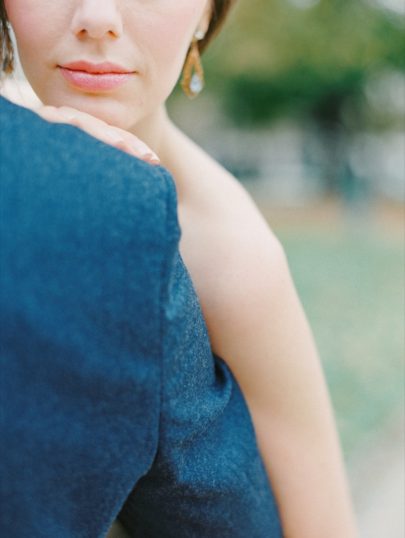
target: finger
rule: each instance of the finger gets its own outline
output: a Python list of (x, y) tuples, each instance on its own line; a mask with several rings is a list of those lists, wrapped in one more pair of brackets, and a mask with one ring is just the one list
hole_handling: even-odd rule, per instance
[(92, 136), (112, 146), (149, 163), (156, 165), (160, 164), (160, 160), (157, 156), (149, 147), (133, 134), (117, 127), (112, 126), (101, 120), (89, 114), (67, 106), (56, 107), (50, 106), (44, 106), (37, 112), (45, 119), (52, 122), (67, 123), (83, 130)]
[(101, 133), (104, 128), (108, 127), (108, 124), (97, 118), (91, 115), (73, 108), (63, 106), (57, 108), (57, 111), (66, 122), (70, 124), (78, 127), (84, 130), (90, 131), (94, 134), (98, 129)]
[[(124, 143), (124, 138), (121, 133), (118, 132), (115, 127), (109, 125), (103, 121), (91, 115), (73, 108), (64, 106), (56, 108), (55, 115), (59, 115), (60, 119), (64, 122), (79, 128), (94, 137), (110, 145), (118, 147)], [(50, 111), (50, 115), (54, 114)]]
[(160, 160), (156, 154), (143, 142), (136, 136), (129, 132), (116, 126), (112, 126), (101, 120), (89, 114), (67, 106), (63, 106), (59, 108), (61, 112), (72, 124), (84, 129), (89, 127), (91, 134), (120, 149), (135, 156), (153, 164), (160, 164)]
[(115, 127), (115, 132), (120, 136), (121, 136), (124, 142), (121, 145), (121, 149), (128, 148), (132, 151), (134, 155), (153, 164), (160, 164), (160, 160), (156, 153), (153, 150), (137, 137), (131, 133), (122, 129)]
[(146, 146), (142, 145), (135, 144), (131, 141), (127, 140), (123, 140), (113, 145), (118, 148), (150, 164), (156, 165), (160, 165), (160, 160), (156, 154)]
[(42, 106), (39, 108), (35, 109), (35, 112), (41, 117), (47, 121), (61, 123), (65, 121), (63, 118), (58, 112), (56, 108), (52, 106)]

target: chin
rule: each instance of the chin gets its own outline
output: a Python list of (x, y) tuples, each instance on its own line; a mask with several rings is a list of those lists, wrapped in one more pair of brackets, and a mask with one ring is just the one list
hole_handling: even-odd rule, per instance
[(130, 110), (128, 106), (123, 105), (122, 103), (103, 98), (99, 98), (95, 96), (87, 99), (82, 103), (78, 103), (77, 108), (82, 111), (92, 115), (108, 124), (127, 130), (137, 121), (134, 109)]
[(127, 103), (122, 99), (113, 98), (111, 95), (73, 94), (69, 93), (67, 94), (47, 96), (46, 104), (57, 106), (67, 106), (81, 111), (91, 115), (111, 125), (127, 130), (140, 120), (137, 118), (142, 114), (137, 113), (136, 105)]
[(113, 107), (108, 107), (98, 106), (96, 105), (87, 107), (79, 108), (84, 112), (88, 113), (110, 125), (126, 130), (128, 130), (136, 123), (136, 119), (133, 113), (131, 114), (127, 111), (118, 108), (117, 110), (114, 110)]

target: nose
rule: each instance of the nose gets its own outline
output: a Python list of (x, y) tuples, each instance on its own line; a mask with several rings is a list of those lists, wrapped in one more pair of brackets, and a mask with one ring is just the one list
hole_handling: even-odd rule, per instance
[(72, 19), (72, 31), (76, 36), (81, 37), (87, 36), (94, 39), (101, 39), (107, 37), (105, 36), (116, 38), (121, 36), (123, 31), (123, 23), (120, 11), (118, 9), (116, 0), (81, 0), (78, 4)]

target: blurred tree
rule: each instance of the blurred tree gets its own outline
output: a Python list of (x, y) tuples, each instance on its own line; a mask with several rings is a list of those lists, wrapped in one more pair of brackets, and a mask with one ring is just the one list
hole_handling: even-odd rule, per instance
[(404, 18), (377, 7), (366, 0), (240, 0), (227, 31), (220, 35), (217, 43), (206, 55), (209, 86), (222, 98), (224, 111), (237, 125), (250, 127), (269, 123), (280, 117), (291, 116), (310, 123), (319, 131), (331, 164), (325, 178), (329, 190), (336, 190), (340, 171), (336, 164), (336, 152), (343, 134), (364, 127), (370, 120), (364, 90), (367, 80), (380, 71), (390, 69), (405, 72)]
[(297, 0), (241, 0), (234, 14), (233, 22), (224, 34), (219, 37), (220, 44), (207, 54), (210, 85), (225, 98), (226, 111), (239, 122), (262, 123), (287, 113), (298, 115), (313, 115), (317, 121), (332, 123), (342, 119), (341, 114), (342, 108), (348, 99), (361, 100), (364, 85), (370, 75), (381, 69), (391, 68), (405, 71), (404, 18), (377, 9), (364, 0), (321, 0), (307, 9), (297, 9)]

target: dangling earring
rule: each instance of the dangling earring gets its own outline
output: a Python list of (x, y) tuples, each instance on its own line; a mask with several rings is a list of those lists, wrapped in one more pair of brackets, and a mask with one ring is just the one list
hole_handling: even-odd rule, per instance
[(181, 85), (184, 92), (190, 99), (197, 97), (204, 88), (204, 73), (200, 57), (198, 42), (204, 38), (205, 34), (198, 30), (194, 35), (184, 66), (182, 79), (181, 81)]

